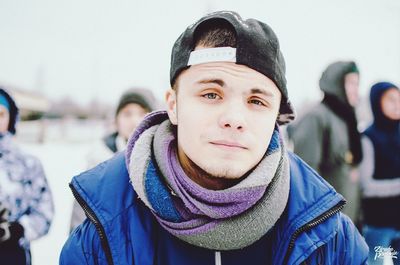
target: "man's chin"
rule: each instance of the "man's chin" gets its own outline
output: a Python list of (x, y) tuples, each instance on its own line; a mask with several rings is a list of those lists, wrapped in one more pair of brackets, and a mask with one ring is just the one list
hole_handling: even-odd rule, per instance
[(232, 180), (239, 179), (246, 174), (246, 171), (232, 168), (233, 167), (226, 167), (220, 168), (222, 167), (217, 167), (215, 168), (206, 168), (206, 170), (205, 170), (208, 174), (210, 178), (216, 178), (221, 179)]

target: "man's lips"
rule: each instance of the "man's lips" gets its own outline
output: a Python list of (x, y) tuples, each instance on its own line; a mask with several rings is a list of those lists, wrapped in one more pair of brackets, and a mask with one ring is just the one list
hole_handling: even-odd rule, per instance
[(247, 149), (247, 148), (239, 143), (235, 142), (228, 141), (224, 140), (218, 140), (214, 141), (210, 141), (211, 144), (221, 147), (236, 149), (235, 148), (243, 149)]

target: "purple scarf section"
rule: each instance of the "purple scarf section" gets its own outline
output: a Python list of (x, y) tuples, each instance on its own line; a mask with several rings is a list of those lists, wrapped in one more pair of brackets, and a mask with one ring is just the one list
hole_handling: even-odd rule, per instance
[(179, 163), (175, 149), (170, 147), (175, 143), (171, 141), (165, 144), (170, 148), (163, 150), (167, 150), (170, 152), (165, 152), (164, 155), (170, 157), (170, 162), (168, 168), (169, 172), (166, 176), (174, 191), (178, 191), (177, 195), (183, 202), (192, 215), (205, 215), (213, 219), (217, 219), (226, 218), (237, 215), (245, 211), (256, 203), (262, 196), (266, 190), (266, 186), (250, 187), (252, 188), (238, 190), (232, 189), (228, 189), (223, 192), (203, 188), (189, 178), (185, 173)]
[[(163, 111), (149, 113), (129, 140), (126, 155), (126, 162), (133, 187), (146, 206), (150, 208), (158, 221), (167, 231), (187, 242), (202, 247), (217, 249), (236, 249), (248, 245), (257, 240), (271, 228), (282, 213), (287, 201), (289, 185), (287, 167), (281, 166), (285, 164), (278, 129), (274, 132), (268, 151), (263, 159), (247, 177), (232, 187), (222, 190), (210, 190), (202, 187), (190, 179), (181, 167), (177, 153), (177, 143), (173, 129), (173, 125), (169, 122), (167, 113)], [(272, 213), (267, 213), (269, 208), (278, 208)], [(158, 170), (153, 169), (153, 163)], [(224, 239), (224, 235), (229, 240)]]
[[(202, 187), (190, 179), (183, 170), (178, 160), (175, 146), (176, 142), (173, 136), (171, 134), (168, 140), (167, 138), (162, 148), (164, 161), (168, 161), (167, 171), (164, 176), (172, 189), (182, 201), (188, 211), (182, 212), (180, 213), (187, 218), (192, 219), (197, 215), (209, 217), (213, 219), (222, 219), (237, 215), (243, 212), (255, 204), (262, 196), (266, 190), (266, 186), (260, 186), (243, 189), (227, 189), (223, 191), (215, 190), (210, 190)], [(188, 214), (191, 216), (186, 216)]]

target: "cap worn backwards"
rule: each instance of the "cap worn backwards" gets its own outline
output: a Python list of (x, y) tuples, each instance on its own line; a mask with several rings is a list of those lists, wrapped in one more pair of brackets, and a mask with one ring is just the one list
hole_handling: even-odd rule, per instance
[[(280, 49), (278, 38), (270, 27), (264, 23), (254, 19), (243, 20), (237, 13), (229, 11), (218, 11), (205, 16), (189, 27), (182, 33), (173, 46), (171, 58), (170, 77), (171, 86), (173, 86), (176, 79), (181, 72), (192, 65), (210, 62), (233, 62), (247, 66), (263, 74), (272, 80), (276, 84), (282, 95), (282, 99), (277, 122), (284, 125), (295, 119), (295, 112), (288, 98), (285, 74), (285, 62)], [(222, 20), (228, 22), (233, 28), (236, 34), (237, 43), (235, 47), (220, 47), (195, 50), (195, 34), (200, 25), (206, 22), (215, 20)]]

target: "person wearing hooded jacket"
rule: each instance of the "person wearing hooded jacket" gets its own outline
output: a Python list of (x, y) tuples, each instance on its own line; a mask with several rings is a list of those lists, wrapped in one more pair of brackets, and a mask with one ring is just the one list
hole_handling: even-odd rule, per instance
[(30, 246), (30, 242), (39, 238), (47, 234), (54, 214), (54, 207), (51, 193), (41, 163), (37, 158), (27, 154), (17, 147), (13, 140), (13, 136), (16, 132), (16, 125), (18, 117), (18, 108), (10, 95), (4, 90), (0, 88), (0, 264), (5, 265), (26, 265), (31, 264)]
[[(374, 118), (373, 123), (363, 132), (362, 143), (364, 153), (364, 157), (360, 165), (360, 170), (362, 193), (363, 234), (370, 249), (368, 264), (383, 264), (383, 256), (376, 257), (377, 253), (383, 254), (383, 249), (388, 249), (393, 248), (391, 252), (395, 251), (400, 252), (400, 217), (398, 213), (398, 208), (400, 204), (400, 91), (398, 87), (391, 83), (387, 82), (380, 82), (373, 85), (370, 92), (370, 103)], [(396, 254), (397, 258), (393, 258), (394, 264), (400, 264), (399, 258)], [(397, 246), (395, 243), (397, 239)]]
[(280, 126), (294, 119), (294, 111), (288, 97), (285, 76), (285, 64), (276, 35), (268, 25), (255, 19), (243, 20), (236, 12), (220, 11), (205, 16), (185, 30), (175, 43), (172, 51), (170, 77), (171, 88), (166, 93), (167, 111), (153, 112), (146, 117), (129, 140), (126, 151), (73, 179), (70, 185), (72, 191), (89, 218), (70, 235), (63, 248), (60, 258), (60, 265), (78, 264), (201, 265), (277, 264), (365, 264), (367, 257), (367, 246), (350, 219), (340, 212), (345, 202), (344, 198), (297, 156), (287, 151), (281, 136)]
[[(91, 168), (112, 157), (115, 153), (123, 151), (126, 147), (128, 139), (142, 120), (145, 115), (157, 108), (157, 102), (151, 90), (140, 88), (133, 88), (126, 91), (121, 95), (115, 113), (115, 119), (116, 131), (107, 135), (93, 145), (87, 156), (87, 168)], [(73, 206), (70, 225), (70, 232), (83, 222), (85, 218), (85, 214), (75, 199)]]
[(338, 61), (329, 65), (323, 73), (319, 81), (319, 85), (324, 94), (322, 102), (306, 113), (303, 117), (293, 124), (288, 127), (288, 135), (290, 140), (293, 144), (293, 151), (322, 176), (336, 189), (336, 191), (343, 195), (348, 202), (343, 211), (346, 214), (356, 223), (359, 221), (360, 194), (359, 187), (358, 174), (356, 167), (360, 162), (362, 158), (361, 137), (357, 127), (357, 121), (354, 108), (358, 100), (359, 72), (355, 63), (350, 61)]

